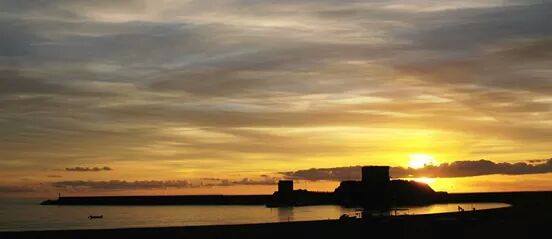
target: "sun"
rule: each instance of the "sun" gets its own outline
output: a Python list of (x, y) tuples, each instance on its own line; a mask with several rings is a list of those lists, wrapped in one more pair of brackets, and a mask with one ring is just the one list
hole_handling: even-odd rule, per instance
[(418, 153), (414, 154), (410, 154), (409, 156), (410, 160), (409, 163), (409, 167), (412, 168), (417, 169), (422, 168), (429, 165), (433, 165), (436, 164), (436, 161), (433, 156), (426, 154), (421, 154)]

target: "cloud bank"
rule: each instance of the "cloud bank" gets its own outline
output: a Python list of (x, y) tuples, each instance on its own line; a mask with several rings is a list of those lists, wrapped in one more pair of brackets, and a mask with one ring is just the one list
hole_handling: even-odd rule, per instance
[(73, 167), (65, 168), (66, 171), (77, 172), (94, 172), (105, 171), (109, 171), (114, 170), (111, 168), (106, 166), (102, 167), (82, 167), (76, 166), (78, 167)]
[(87, 180), (89, 181), (81, 180), (71, 180), (61, 181), (50, 183), (55, 188), (74, 190), (138, 190), (159, 189), (180, 188), (203, 187), (223, 186), (222, 187), (238, 185), (273, 185), (277, 184), (277, 178), (263, 178), (259, 180), (244, 178), (240, 180), (221, 179), (215, 178), (202, 180), (198, 183), (193, 183), (188, 180), (143, 180), (133, 181), (119, 180), (99, 181)]
[(218, 179), (207, 179), (204, 181), (202, 181), (201, 186), (223, 186), (244, 185), (276, 185), (278, 180), (278, 178), (272, 177), (273, 178), (263, 177), (262, 178), (261, 180), (257, 180), (248, 178), (244, 178), (240, 180)]
[(184, 180), (156, 181), (158, 180), (142, 181), (130, 181), (120, 180), (98, 181), (89, 181), (76, 180), (72, 181), (61, 181), (52, 183), (52, 186), (56, 188), (73, 189), (110, 190), (127, 190), (150, 189), (177, 188), (183, 188), (190, 187), (190, 183), (188, 181)]
[[(464, 177), (488, 175), (495, 174), (512, 175), (535, 174), (548, 173), (552, 172), (552, 159), (548, 159), (543, 162), (533, 164), (524, 162), (514, 163), (497, 163), (487, 160), (464, 161), (457, 161), (450, 163), (444, 163), (437, 166), (430, 165), (419, 169), (399, 167), (392, 167), (390, 170), (390, 176), (397, 178), (420, 177), (439, 177), (443, 178)], [(354, 166), (352, 167), (322, 168), (315, 168), (304, 170), (285, 172), (280, 173), (285, 177), (291, 179), (316, 180), (330, 180), (334, 181), (355, 180), (360, 180), (361, 176), (361, 166)]]

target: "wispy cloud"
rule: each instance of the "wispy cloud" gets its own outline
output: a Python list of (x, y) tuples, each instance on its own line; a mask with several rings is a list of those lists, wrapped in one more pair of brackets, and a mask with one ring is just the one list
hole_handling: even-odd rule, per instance
[[(112, 173), (123, 178), (132, 173), (132, 180), (147, 174), (177, 178), (182, 174), (175, 167), (199, 173), (239, 167), (247, 171), (298, 168), (315, 163), (319, 167), (342, 164), (344, 160), (357, 159), (355, 163), (386, 164), (393, 156), (410, 151), (435, 151), (462, 148), (462, 154), (470, 158), (487, 157), (511, 162), (520, 157), (541, 158), (549, 154), (552, 131), (550, 65), (552, 40), (552, 27), (549, 21), (552, 4), (545, 1), (334, 1), (209, 1), (171, 1), (139, 0), (117, 1), (28, 1), (6, 0), (0, 2), (0, 31), (11, 33), (0, 38), (0, 151), (3, 156), (0, 165), (0, 177), (15, 181), (46, 168), (62, 169), (69, 165), (109, 165), (116, 168)], [(436, 135), (424, 146), (389, 148), (405, 138), (412, 142), (428, 134)], [(106, 170), (75, 166), (66, 170), (73, 172), (95, 172)], [(63, 179), (83, 179), (76, 173)]]

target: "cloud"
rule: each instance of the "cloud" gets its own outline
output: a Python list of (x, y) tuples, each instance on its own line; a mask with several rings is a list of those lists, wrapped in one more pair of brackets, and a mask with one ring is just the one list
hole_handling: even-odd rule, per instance
[(186, 188), (192, 186), (189, 182), (185, 180), (180, 180), (158, 181), (154, 180), (146, 181), (129, 181), (121, 180), (99, 181), (89, 181), (76, 180), (72, 181), (61, 181), (52, 183), (52, 186), (56, 188), (74, 189), (77, 190), (81, 189), (104, 190), (129, 190), (152, 189), (175, 188)]
[(5, 32), (11, 32), (12, 34), (0, 36), (0, 57), (14, 57), (23, 56), (29, 54), (32, 49), (30, 46), (33, 41), (38, 41), (37, 37), (23, 29), (21, 29), (25, 27), (17, 23), (18, 22), (10, 21), (0, 20), (0, 31)]
[[(443, 178), (464, 177), (478, 176), (495, 174), (512, 175), (535, 174), (548, 173), (552, 172), (552, 159), (530, 164), (524, 162), (514, 163), (497, 163), (484, 159), (472, 161), (457, 161), (450, 163), (444, 163), (437, 166), (429, 165), (423, 168), (418, 169), (399, 167), (391, 167), (390, 172), (391, 176), (396, 178), (419, 177), (439, 177)], [(287, 178), (292, 179), (315, 180), (330, 180), (334, 181), (357, 180), (361, 179), (361, 166), (355, 166), (351, 167), (323, 168), (315, 168), (304, 170), (285, 172), (280, 173)]]
[[(132, 162), (139, 166), (133, 174), (175, 174), (175, 165), (194, 171), (216, 171), (223, 167), (270, 168), (282, 159), (291, 164), (306, 165), (312, 161), (333, 165), (344, 158), (363, 158), (366, 152), (377, 155), (409, 150), (405, 147), (388, 148), (404, 138), (414, 141), (427, 132), (437, 135), (432, 141), (459, 143), (472, 158), (493, 157), (503, 161), (512, 160), (523, 154), (538, 158), (548, 154), (552, 131), (550, 72), (551, 26), (547, 21), (552, 4), (539, 1), (369, 1), (281, 1), (275, 2), (242, 0), (207, 3), (200, 1), (171, 1), (166, 4), (150, 0), (101, 1), (0, 1), (0, 32), (11, 32), (0, 37), (0, 150), (4, 156), (0, 166), (0, 174), (21, 178), (48, 165), (56, 169), (69, 165), (96, 165), (106, 162)], [(383, 159), (368, 159), (376, 164)]]
[(529, 164), (524, 162), (512, 163), (497, 163), (487, 160), (470, 161), (457, 161), (450, 163), (445, 163), (438, 166), (429, 166), (419, 169), (414, 169), (394, 168), (391, 173), (397, 175), (400, 177), (406, 177), (411, 176), (416, 177), (420, 177), (424, 176), (429, 177), (462, 177), (477, 176), (493, 174), (514, 175), (547, 173), (552, 172), (552, 159), (549, 159), (544, 162), (535, 164)]
[(109, 171), (114, 170), (111, 168), (106, 166), (102, 167), (82, 167), (76, 166), (78, 167), (66, 168), (65, 169), (66, 171), (79, 172), (94, 172), (105, 171)]
[(199, 184), (195, 184), (188, 180), (144, 180), (132, 181), (120, 180), (98, 181), (70, 180), (54, 182), (50, 184), (56, 188), (61, 188), (71, 190), (143, 190), (154, 189), (177, 188), (207, 187), (218, 186), (226, 187), (224, 186), (247, 185), (273, 185), (277, 184), (277, 178), (267, 178), (265, 177), (260, 180), (256, 180), (248, 178), (242, 178), (241, 180), (237, 180), (213, 178), (203, 178)]
[(535, 159), (531, 160), (527, 160), (527, 162), (532, 164), (541, 163), (545, 163), (549, 160), (545, 159)]
[(19, 95), (35, 95), (39, 96), (43, 95), (72, 96), (91, 97), (98, 96), (96, 97), (114, 95), (101, 90), (96, 90), (72, 84), (62, 83), (44, 79), (42, 75), (42, 77), (25, 76), (25, 72), (10, 70), (0, 70), (0, 96)]
[[(412, 31), (401, 31), (397, 33), (403, 37), (413, 40), (413, 44), (419, 47), (433, 51), (454, 52), (459, 52), (463, 51), (467, 53), (490, 44), (494, 44), (501, 39), (514, 39), (520, 37), (530, 38), (548, 36), (552, 33), (552, 28), (543, 21), (547, 16), (552, 7), (551, 3), (545, 3), (541, 4), (535, 4), (491, 7), (483, 8), (471, 8), (447, 10), (422, 15), (420, 14), (415, 17), (414, 24), (420, 24)], [(443, 36), (440, 38), (432, 38), (435, 34)], [(443, 14), (447, 14), (447, 19), (443, 19)]]
[(239, 180), (219, 179), (211, 178), (205, 181), (217, 181), (215, 182), (206, 182), (202, 183), (202, 186), (224, 186), (245, 185), (276, 185), (278, 180), (278, 178), (272, 177), (273, 178), (266, 177), (262, 177), (262, 179), (260, 180), (256, 180), (248, 178), (243, 178)]
[(328, 180), (335, 181), (358, 180), (361, 178), (361, 166), (354, 166), (350, 167), (346, 167), (326, 168), (314, 168), (302, 170), (293, 171), (285, 172), (280, 172), (284, 177), (288, 179), (309, 180)]

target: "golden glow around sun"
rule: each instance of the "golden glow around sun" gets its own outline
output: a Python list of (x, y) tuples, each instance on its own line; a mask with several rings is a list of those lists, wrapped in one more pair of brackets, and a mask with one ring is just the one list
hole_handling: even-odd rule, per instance
[(426, 154), (421, 154), (417, 153), (415, 154), (410, 154), (409, 156), (410, 160), (409, 163), (409, 167), (416, 169), (422, 168), (428, 165), (432, 165), (436, 164), (436, 161), (433, 156)]
[(414, 178), (411, 180), (415, 181), (431, 185), (431, 184), (435, 183), (436, 180), (433, 178), (423, 177), (419, 177), (421, 178)]

